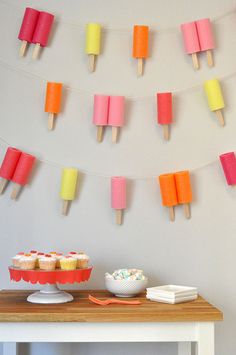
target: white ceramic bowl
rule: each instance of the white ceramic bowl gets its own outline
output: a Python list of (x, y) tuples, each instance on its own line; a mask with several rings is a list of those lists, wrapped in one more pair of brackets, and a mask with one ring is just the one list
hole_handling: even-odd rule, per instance
[(105, 285), (107, 290), (115, 295), (115, 296), (120, 297), (133, 297), (137, 295), (145, 290), (148, 282), (148, 279), (142, 280), (115, 280), (111, 278), (105, 277)]

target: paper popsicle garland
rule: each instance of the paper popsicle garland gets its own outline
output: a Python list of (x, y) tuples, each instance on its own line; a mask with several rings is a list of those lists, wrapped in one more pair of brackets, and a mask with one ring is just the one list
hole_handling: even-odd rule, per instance
[(35, 44), (35, 45), (32, 56), (33, 59), (37, 59), (39, 55), (40, 48), (43, 47), (47, 46), (50, 33), (54, 19), (54, 17), (52, 14), (45, 12), (40, 12), (36, 26), (32, 40), (32, 43)]
[(181, 172), (177, 172), (174, 174), (177, 193), (177, 195), (178, 203), (184, 205), (184, 213), (186, 218), (189, 219), (191, 216), (190, 208), (190, 204), (192, 201), (192, 192), (191, 188), (190, 175), (188, 171), (179, 171)]
[(137, 71), (137, 75), (142, 77), (143, 73), (144, 61), (148, 56), (148, 45), (149, 27), (147, 26), (139, 25), (135, 25), (133, 29), (133, 57), (137, 59), (138, 60)]
[(170, 221), (174, 221), (175, 220), (175, 216), (174, 207), (178, 204), (176, 187), (175, 182), (174, 174), (164, 174), (159, 176), (160, 191), (161, 193), (163, 206), (168, 207), (169, 211), (169, 215)]
[(207, 61), (209, 66), (212, 67), (214, 64), (212, 53), (212, 49), (215, 47), (214, 40), (211, 23), (209, 19), (202, 19), (197, 21), (186, 23), (181, 25), (181, 29), (183, 37), (184, 45), (186, 53), (191, 55), (194, 69), (199, 69), (199, 65), (198, 54), (199, 52), (206, 51), (207, 55)]
[(123, 126), (124, 124), (124, 112), (125, 100), (124, 96), (110, 96), (109, 106), (108, 123), (109, 126), (112, 126), (112, 143), (116, 143), (117, 142), (118, 132), (119, 128)]
[(88, 55), (89, 57), (88, 64), (88, 68), (90, 72), (95, 72), (96, 58), (100, 53), (101, 41), (101, 25), (96, 23), (90, 23), (86, 25), (86, 42), (85, 51)]
[(157, 93), (157, 122), (163, 126), (164, 134), (164, 138), (165, 140), (169, 140), (170, 136), (169, 127), (173, 122), (172, 105), (172, 93), (168, 92), (164, 93)]
[(225, 124), (224, 118), (222, 110), (225, 106), (220, 84), (218, 80), (216, 79), (211, 79), (213, 80), (209, 80), (205, 81), (204, 86), (205, 92), (207, 96), (208, 101), (208, 105), (211, 111), (214, 111), (221, 126), (224, 126)]
[(9, 181), (12, 180), (13, 175), (21, 155), (21, 151), (15, 148), (11, 147), (10, 146), (7, 150), (0, 169), (0, 175), (1, 179), (0, 184), (0, 194), (2, 194)]
[(27, 7), (25, 10), (24, 16), (22, 22), (18, 37), (18, 39), (22, 41), (19, 53), (20, 57), (24, 57), (25, 53), (28, 43), (32, 43), (33, 36), (37, 23), (40, 12), (39, 11), (32, 8)]
[(123, 210), (126, 209), (126, 178), (124, 177), (112, 177), (111, 180), (111, 206), (116, 212), (116, 222), (117, 226), (122, 224), (123, 216)]
[(61, 107), (62, 87), (62, 83), (50, 82), (47, 83), (45, 102), (45, 112), (49, 112), (48, 123), (48, 128), (49, 130), (53, 130), (54, 126), (54, 122), (55, 116), (56, 115), (61, 111)]
[(236, 158), (234, 152), (231, 152), (227, 153), (220, 155), (220, 159), (221, 163), (224, 173), (226, 180), (228, 185), (235, 187), (236, 187)]
[(75, 199), (76, 189), (78, 177), (78, 170), (74, 168), (64, 168), (62, 172), (60, 196), (63, 201), (63, 205), (62, 212), (63, 216), (68, 214), (70, 202), (74, 200)]
[(13, 176), (11, 180), (14, 184), (13, 191), (12, 190), (11, 198), (15, 200), (18, 196), (22, 188), (27, 184), (34, 164), (36, 159), (35, 157), (31, 155), (24, 152), (22, 152), (19, 159)]

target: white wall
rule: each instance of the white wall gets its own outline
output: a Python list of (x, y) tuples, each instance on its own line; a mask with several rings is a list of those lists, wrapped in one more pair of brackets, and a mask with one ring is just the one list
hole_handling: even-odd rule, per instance
[[(217, 159), (219, 153), (235, 150), (236, 109), (235, 98), (235, 78), (222, 82), (226, 103), (225, 116), (227, 124), (223, 129), (218, 126), (214, 117), (209, 111), (201, 88), (175, 95), (175, 116), (176, 122), (173, 126), (171, 140), (168, 144), (162, 142), (162, 132), (155, 122), (155, 92), (160, 91), (176, 91), (202, 83), (205, 79), (224, 76), (235, 71), (236, 40), (236, 14), (227, 17), (214, 24), (218, 48), (214, 51), (216, 66), (212, 69), (207, 68), (205, 56), (201, 56), (202, 69), (198, 72), (193, 71), (190, 58), (183, 54), (181, 37), (177, 29), (180, 23), (204, 17), (215, 17), (233, 8), (234, 0), (199, 0), (196, 4), (186, 0), (176, 1), (160, 1), (121, 0), (117, 2), (105, 0), (70, 1), (56, 0), (21, 1), (22, 4), (51, 11), (60, 19), (73, 23), (95, 21), (101, 22), (104, 26), (132, 28), (133, 23), (157, 24), (156, 29), (175, 27), (173, 31), (160, 31), (151, 35), (151, 58), (147, 60), (144, 78), (137, 79), (135, 75), (135, 62), (130, 58), (132, 33), (106, 32), (103, 37), (104, 52), (99, 58), (96, 72), (90, 76), (87, 71), (84, 50), (84, 33), (76, 27), (57, 23), (49, 48), (44, 49), (40, 61), (32, 62), (29, 53), (25, 59), (18, 59), (19, 42), (17, 34), (25, 6), (19, 7), (19, 1), (11, 0), (0, 3), (0, 42), (2, 46), (0, 61), (43, 77), (50, 81), (58, 81), (90, 93), (100, 93), (147, 96), (152, 98), (138, 101), (127, 101), (127, 124), (123, 129), (119, 144), (111, 145), (110, 130), (106, 132), (104, 142), (99, 146), (95, 140), (95, 129), (91, 122), (93, 96), (66, 92), (62, 112), (58, 119), (56, 130), (50, 134), (47, 130), (44, 109), (45, 83), (0, 66), (0, 135), (12, 145), (34, 154), (39, 158), (54, 161), (66, 166), (73, 165), (99, 174), (116, 175), (155, 175), (180, 169), (194, 169)], [(110, 207), (110, 180), (95, 176), (82, 175), (78, 200), (73, 203), (69, 216), (65, 218), (60, 215), (61, 204), (58, 195), (61, 169), (45, 164), (38, 164), (30, 186), (25, 188), (17, 203), (9, 200), (10, 186), (0, 200), (1, 245), (0, 250), (1, 269), (0, 288), (29, 288), (23, 282), (19, 284), (10, 283), (7, 269), (10, 259), (17, 251), (30, 249), (47, 250), (55, 249), (65, 251), (76, 249), (84, 250), (90, 255), (95, 266), (91, 282), (78, 288), (103, 288), (103, 274), (119, 267), (142, 267), (150, 279), (150, 285), (173, 283), (197, 286), (201, 294), (224, 311), (225, 321), (216, 327), (216, 344), (217, 354), (235, 355), (235, 331), (236, 314), (235, 305), (236, 290), (234, 272), (236, 266), (235, 257), (235, 218), (236, 192), (226, 186), (218, 161), (208, 167), (192, 171), (194, 198), (191, 221), (185, 221), (181, 208), (176, 210), (176, 223), (169, 223), (167, 212), (161, 205), (159, 191), (155, 179), (129, 181), (129, 206), (125, 213), (124, 225), (118, 228), (114, 223), (114, 214)], [(133, 345), (122, 346), (122, 352), (128, 354), (155, 353), (169, 355), (175, 353), (175, 345)], [(46, 345), (49, 354), (77, 354), (77, 346), (64, 345), (59, 347)], [(120, 354), (120, 345), (99, 345), (99, 353)], [(85, 344), (78, 347), (81, 354), (97, 354), (98, 346)], [(42, 347), (36, 344), (31, 347), (30, 355), (40, 354)], [(4, 156), (5, 146), (0, 143), (0, 158)]]

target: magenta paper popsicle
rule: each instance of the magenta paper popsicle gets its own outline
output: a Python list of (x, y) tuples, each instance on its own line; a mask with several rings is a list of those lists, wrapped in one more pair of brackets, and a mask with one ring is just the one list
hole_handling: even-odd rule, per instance
[(33, 59), (37, 59), (39, 54), (40, 47), (44, 47), (47, 46), (48, 40), (53, 22), (55, 17), (51, 14), (46, 12), (40, 12), (37, 23), (34, 33), (32, 41), (35, 45), (35, 47), (32, 55)]
[(231, 152), (227, 153), (220, 155), (220, 159), (225, 176), (226, 180), (227, 180), (227, 184), (232, 186), (236, 186), (236, 158), (234, 152)]
[(18, 36), (18, 39), (22, 41), (22, 42), (19, 53), (20, 57), (24, 57), (26, 49), (28, 43), (32, 43), (33, 36), (37, 23), (40, 12), (32, 8), (26, 7), (25, 11), (21, 26)]

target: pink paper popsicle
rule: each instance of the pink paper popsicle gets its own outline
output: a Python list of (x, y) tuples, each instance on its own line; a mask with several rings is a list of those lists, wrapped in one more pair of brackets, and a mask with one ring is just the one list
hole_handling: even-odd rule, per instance
[(230, 152), (228, 153), (227, 153), (220, 155), (220, 159), (222, 166), (228, 185), (236, 185), (236, 158), (234, 152)]
[(116, 210), (116, 223), (120, 225), (121, 223), (122, 225), (122, 210), (126, 208), (126, 178), (124, 177), (112, 177), (111, 180), (111, 204), (112, 208)]
[(93, 122), (97, 127), (98, 125), (97, 132), (97, 140), (98, 142), (102, 142), (103, 136), (103, 127), (107, 125), (108, 123), (109, 100), (109, 96), (105, 95), (94, 95), (94, 105), (93, 118)]
[(40, 12), (37, 23), (34, 33), (32, 41), (32, 43), (36, 44), (33, 54), (33, 59), (36, 59), (38, 56), (39, 48), (47, 46), (48, 40), (53, 22), (55, 17), (51, 14), (46, 12)]
[(22, 41), (22, 42), (19, 54), (21, 57), (24, 56), (27, 45), (27, 43), (31, 43), (32, 41), (33, 36), (35, 28), (36, 28), (37, 22), (40, 12), (32, 8), (26, 7), (25, 11), (21, 26), (18, 36), (18, 39)]
[(108, 123), (109, 126), (112, 126), (112, 142), (115, 143), (117, 142), (118, 131), (118, 127), (122, 127), (124, 124), (124, 112), (125, 100), (124, 96), (110, 96), (109, 108)]
[(192, 56), (193, 65), (195, 69), (199, 69), (199, 64), (197, 54), (197, 52), (200, 52), (200, 46), (199, 41), (196, 24), (195, 22), (190, 22), (181, 25), (181, 29), (183, 37), (184, 42), (185, 50), (187, 54), (191, 54)]
[(201, 51), (207, 51), (207, 59), (209, 66), (213, 66), (214, 64), (211, 50), (215, 48), (214, 38), (213, 35), (212, 28), (210, 20), (207, 17), (206, 19), (202, 19), (197, 21), (196, 24), (197, 28)]

